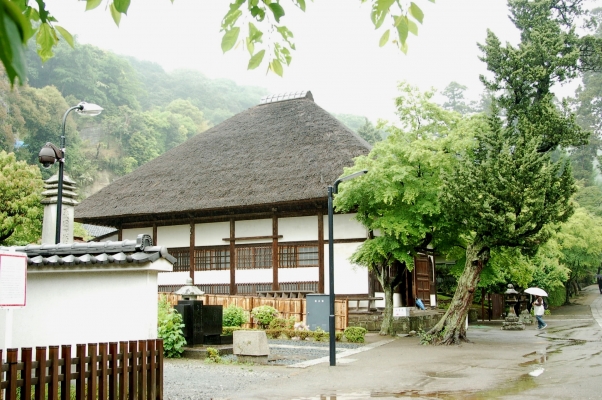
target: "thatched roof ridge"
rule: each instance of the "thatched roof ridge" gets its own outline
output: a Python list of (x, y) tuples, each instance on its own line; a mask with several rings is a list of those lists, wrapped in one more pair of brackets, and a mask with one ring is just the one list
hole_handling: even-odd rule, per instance
[(134, 215), (173, 214), (202, 210), (248, 207), (249, 206), (325, 198), (327, 194), (327, 187), (343, 173), (343, 168), (353, 165), (353, 158), (369, 153), (369, 144), (308, 98), (303, 98), (255, 106), (190, 139), (114, 182), (83, 201), (75, 210), (76, 221), (101, 224), (106, 221)]

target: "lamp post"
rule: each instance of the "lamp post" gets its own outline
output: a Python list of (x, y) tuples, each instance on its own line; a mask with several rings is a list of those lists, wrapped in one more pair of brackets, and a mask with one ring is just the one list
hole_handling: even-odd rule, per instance
[(342, 182), (347, 181), (366, 174), (369, 170), (362, 170), (343, 177), (336, 180), (332, 186), (328, 186), (328, 219), (329, 241), (329, 289), (330, 311), (329, 319), (330, 359), (330, 366), (336, 366), (335, 327), (335, 304), (334, 281), (334, 264), (333, 221), (333, 194), (338, 193), (338, 185)]
[(89, 116), (98, 116), (104, 109), (96, 104), (81, 102), (79, 104), (68, 109), (63, 116), (62, 125), (62, 134), (60, 138), (60, 148), (49, 142), (42, 148), (39, 154), (39, 161), (44, 168), (48, 168), (56, 162), (59, 162), (58, 182), (57, 193), (57, 203), (55, 244), (59, 244), (60, 240), (62, 209), (62, 202), (63, 182), (65, 155), (65, 134), (66, 120), (69, 113), (74, 110), (80, 115)]

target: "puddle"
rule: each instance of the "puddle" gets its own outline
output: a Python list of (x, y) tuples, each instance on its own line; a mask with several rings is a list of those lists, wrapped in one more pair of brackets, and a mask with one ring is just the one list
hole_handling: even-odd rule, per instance
[(468, 377), (466, 376), (468, 375), (459, 373), (451, 372), (426, 372), (427, 377), (438, 378), (463, 378)]

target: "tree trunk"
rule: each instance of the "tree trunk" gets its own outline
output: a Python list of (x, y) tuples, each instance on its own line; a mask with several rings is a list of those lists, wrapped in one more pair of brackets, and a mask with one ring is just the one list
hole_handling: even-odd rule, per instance
[(382, 284), (384, 292), (385, 298), (385, 308), (383, 314), (383, 320), (379, 334), (384, 336), (389, 335), (394, 336), (395, 332), (393, 328), (393, 289), (390, 282), (385, 282), (385, 284)]
[(432, 338), (431, 344), (459, 344), (462, 342), (467, 342), (465, 323), (467, 314), (472, 302), (476, 288), (480, 278), (480, 274), (489, 257), (489, 249), (479, 245), (472, 244), (467, 247), (466, 252), (466, 262), (464, 271), (458, 281), (458, 285), (449, 308), (441, 319), (428, 333)]

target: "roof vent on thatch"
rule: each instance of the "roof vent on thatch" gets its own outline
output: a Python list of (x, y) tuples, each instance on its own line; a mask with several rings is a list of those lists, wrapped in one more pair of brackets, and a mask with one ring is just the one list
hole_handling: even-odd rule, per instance
[(313, 101), (313, 94), (309, 91), (298, 91), (296, 92), (289, 92), (278, 94), (270, 95), (262, 97), (260, 101), (260, 105), (265, 104), (296, 99), (306, 98)]

